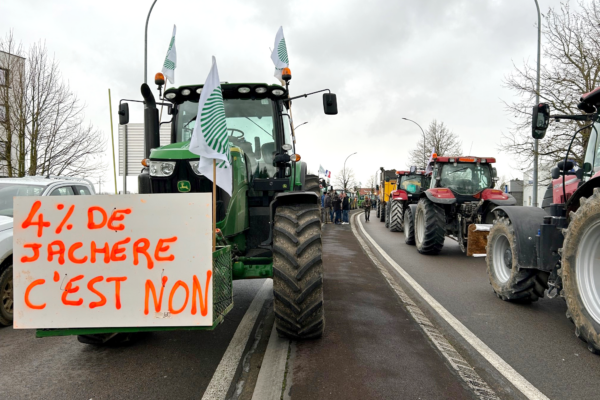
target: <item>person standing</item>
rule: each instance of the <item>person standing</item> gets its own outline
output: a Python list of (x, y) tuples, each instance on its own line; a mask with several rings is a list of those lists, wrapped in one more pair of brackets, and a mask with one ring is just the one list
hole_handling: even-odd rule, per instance
[(343, 216), (343, 220), (342, 224), (349, 224), (349, 216), (350, 202), (348, 196), (344, 192), (343, 196), (342, 207)]
[(329, 222), (333, 222), (333, 218), (332, 201), (330, 194), (326, 190), (324, 200), (324, 213), (323, 222), (326, 223), (329, 218)]
[(362, 205), (365, 209), (365, 221), (368, 222), (369, 222), (370, 218), (370, 212), (372, 207), (372, 203), (370, 197), (367, 196), (366, 195)]
[(341, 213), (342, 201), (337, 193), (336, 193), (333, 200), (333, 207), (335, 214), (335, 218), (334, 223), (337, 224), (341, 224)]

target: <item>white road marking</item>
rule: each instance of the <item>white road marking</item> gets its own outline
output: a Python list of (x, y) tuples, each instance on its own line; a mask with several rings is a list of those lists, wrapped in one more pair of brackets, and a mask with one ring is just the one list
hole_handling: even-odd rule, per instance
[(281, 395), (286, 365), (288, 352), (290, 344), (290, 340), (279, 337), (274, 324), (267, 347), (261, 366), (253, 394), (252, 400), (279, 400)]
[(258, 316), (266, 300), (271, 296), (273, 282), (271, 279), (267, 279), (259, 290), (245, 314), (227, 348), (202, 398), (204, 400), (224, 400), (228, 392), (252, 331), (255, 325)]
[[(365, 230), (359, 218), (355, 218), (361, 230), (365, 237), (378, 251), (385, 259), (404, 279), (421, 297), (427, 303), (461, 336), (498, 371), (510, 382), (529, 399), (542, 400), (548, 400), (548, 398), (507, 363), (439, 303), (381, 248)], [(353, 231), (360, 242), (362, 239), (353, 226)], [(423, 323), (422, 327), (431, 339), (431, 336)], [(408, 301), (413, 302), (404, 293)], [(399, 292), (399, 296), (404, 300)], [(380, 268), (381, 272), (385, 270)], [(450, 361), (454, 367), (453, 361)], [(437, 345), (436, 341), (432, 338)]]

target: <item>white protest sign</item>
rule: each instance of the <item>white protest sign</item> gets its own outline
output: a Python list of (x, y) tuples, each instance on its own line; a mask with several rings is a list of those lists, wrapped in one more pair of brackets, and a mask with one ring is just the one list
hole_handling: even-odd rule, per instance
[(213, 325), (212, 246), (212, 224), (211, 193), (161, 194), (148, 195), (14, 197), (14, 327), (18, 329), (37, 328), (145, 327), (174, 326), (209, 326)]

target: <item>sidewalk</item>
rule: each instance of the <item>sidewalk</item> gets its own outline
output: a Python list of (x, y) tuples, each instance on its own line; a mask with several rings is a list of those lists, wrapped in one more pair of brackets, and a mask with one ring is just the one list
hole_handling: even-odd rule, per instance
[(462, 385), (460, 380), (448, 367), (441, 356), (405, 310), (394, 292), (360, 246), (353, 234), (350, 225), (325, 224), (323, 228), (325, 279), (324, 283), (326, 326), (324, 335), (320, 340), (298, 342), (290, 360), (287, 386), (284, 398), (299, 399), (458, 399), (473, 398), (473, 394)]

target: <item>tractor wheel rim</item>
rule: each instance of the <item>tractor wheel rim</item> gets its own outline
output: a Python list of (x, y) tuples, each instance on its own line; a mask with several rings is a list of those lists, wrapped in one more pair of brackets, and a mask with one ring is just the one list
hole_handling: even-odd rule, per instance
[(14, 278), (10, 277), (0, 290), (0, 292), (2, 295), (1, 300), (0, 298), (1, 305), (5, 312), (12, 315), (13, 311), (13, 279)]
[(425, 227), (425, 223), (424, 214), (422, 210), (418, 210), (417, 212), (415, 224), (415, 228), (416, 238), (419, 244), (423, 241)]
[(584, 305), (587, 311), (596, 322), (600, 323), (600, 246), (600, 220), (586, 229), (579, 243), (576, 261), (576, 274), (578, 289)]
[[(508, 238), (504, 235), (499, 235), (494, 239), (492, 251), (492, 265), (496, 279), (501, 283), (506, 283), (510, 278), (512, 270), (512, 254)], [(510, 257), (511, 261), (507, 263), (506, 255)]]

